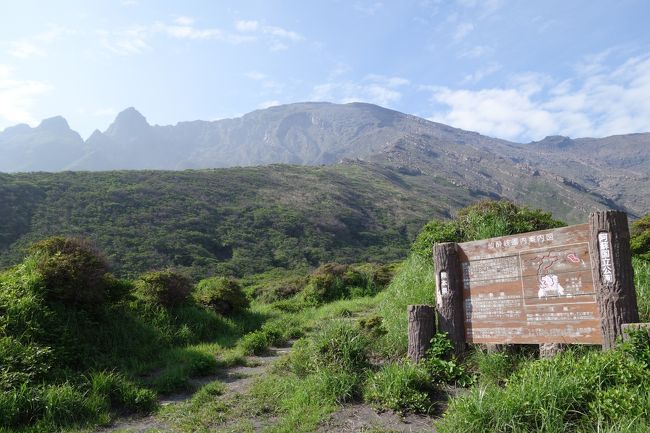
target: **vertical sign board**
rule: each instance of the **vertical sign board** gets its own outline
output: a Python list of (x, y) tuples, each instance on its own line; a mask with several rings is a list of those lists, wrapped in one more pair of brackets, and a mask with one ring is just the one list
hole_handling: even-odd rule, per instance
[[(463, 303), (466, 343), (528, 344), (555, 343), (586, 344), (603, 344), (603, 338), (594, 282), (597, 276), (592, 275), (589, 223), (561, 228), (458, 244), (460, 262), (462, 270)], [(602, 280), (608, 281), (607, 271), (611, 280), (607, 233), (600, 233), (599, 240)]]

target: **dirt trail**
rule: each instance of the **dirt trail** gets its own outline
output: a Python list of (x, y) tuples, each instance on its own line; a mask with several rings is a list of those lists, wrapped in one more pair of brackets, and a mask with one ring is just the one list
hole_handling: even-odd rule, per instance
[(432, 426), (432, 419), (429, 417), (411, 414), (402, 417), (395, 413), (390, 411), (379, 413), (369, 406), (365, 404), (356, 404), (342, 407), (341, 410), (332, 415), (330, 419), (321, 425), (317, 430), (318, 433), (359, 433), (366, 432), (399, 433), (430, 433), (435, 432)]
[[(408, 433), (434, 432), (432, 425), (432, 418), (424, 416), (410, 414), (402, 417), (392, 412), (386, 412), (378, 413), (368, 405), (362, 404), (345, 405), (338, 411), (330, 416), (315, 432), (320, 433), (346, 433), (359, 432)], [(246, 394), (255, 380), (266, 373), (272, 363), (289, 352), (291, 348), (271, 348), (269, 355), (263, 356), (251, 356), (246, 359), (247, 365), (229, 368), (216, 375), (191, 380), (191, 386), (194, 391), (207, 384), (216, 380), (222, 382), (226, 389), (219, 399), (230, 400)], [(158, 416), (151, 415), (145, 417), (120, 419), (109, 426), (98, 429), (95, 433), (103, 433), (114, 432), (127, 433), (172, 432), (173, 428)], [(163, 397), (159, 401), (161, 406), (179, 404), (192, 398), (193, 392), (184, 392)], [(274, 423), (274, 419), (258, 419), (254, 417), (249, 419), (249, 426), (246, 430), (260, 432)], [(236, 431), (231, 429), (239, 424), (240, 420), (227, 421), (219, 427), (219, 431)]]
[[(290, 351), (290, 348), (271, 348), (269, 354), (265, 356), (250, 356), (246, 358), (246, 365), (228, 368), (216, 374), (190, 380), (190, 387), (193, 391), (173, 394), (159, 398), (159, 405), (164, 406), (178, 404), (190, 399), (195, 391), (203, 386), (216, 380), (224, 383), (226, 390), (223, 396), (246, 392), (255, 379), (265, 373), (269, 366), (275, 361)], [(145, 433), (153, 431), (173, 431), (171, 427), (154, 414), (143, 417), (134, 417), (119, 419), (108, 426), (97, 429), (96, 433), (122, 432), (137, 433)]]

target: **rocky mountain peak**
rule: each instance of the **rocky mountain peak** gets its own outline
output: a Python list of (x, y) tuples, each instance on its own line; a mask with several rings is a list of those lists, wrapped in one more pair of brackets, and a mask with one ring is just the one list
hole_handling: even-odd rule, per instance
[(71, 131), (68, 123), (64, 117), (60, 116), (57, 116), (45, 119), (44, 119), (37, 128), (37, 129), (51, 133), (63, 133)]
[(145, 117), (133, 107), (129, 107), (118, 114), (114, 121), (105, 132), (106, 135), (117, 137), (124, 137), (128, 136), (139, 135), (144, 131), (148, 130), (150, 126)]

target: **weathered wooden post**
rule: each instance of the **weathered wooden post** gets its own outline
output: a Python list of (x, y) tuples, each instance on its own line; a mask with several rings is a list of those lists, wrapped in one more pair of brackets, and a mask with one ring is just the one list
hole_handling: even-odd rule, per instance
[(425, 357), (426, 352), (429, 348), (433, 337), (435, 333), (435, 311), (433, 307), (429, 305), (410, 305), (407, 307), (408, 315), (408, 355), (411, 360), (416, 363)]
[(616, 339), (623, 336), (623, 324), (638, 322), (639, 318), (638, 314), (629, 240), (630, 236), (628, 226), (627, 216), (624, 212), (616, 211), (597, 211), (591, 213), (589, 217), (591, 262), (595, 279), (594, 288), (599, 309), (604, 351), (614, 347)]
[(457, 355), (465, 350), (465, 330), (463, 306), (463, 278), (457, 244), (450, 241), (450, 243), (438, 243), (434, 245), (433, 252), (436, 277), (436, 305), (438, 320), (438, 329), (442, 332), (446, 332), (454, 347)]

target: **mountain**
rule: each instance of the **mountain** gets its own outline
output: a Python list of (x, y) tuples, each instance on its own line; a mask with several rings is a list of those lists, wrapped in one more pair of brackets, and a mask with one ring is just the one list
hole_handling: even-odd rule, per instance
[(71, 129), (63, 117), (59, 116), (43, 120), (39, 126), (32, 128), (25, 124), (17, 125), (6, 129), (0, 133), (0, 172), (37, 171), (58, 171), (65, 170), (72, 162), (75, 157), (84, 153), (84, 142), (80, 135)]
[[(263, 165), (277, 163), (308, 165), (334, 164), (344, 160), (361, 160), (400, 170), (438, 178), (482, 195), (501, 197), (542, 206), (575, 221), (597, 206), (623, 209), (636, 218), (650, 210), (650, 194), (647, 187), (650, 170), (650, 134), (632, 134), (601, 138), (572, 138), (555, 136), (533, 143), (516, 143), (484, 136), (395, 111), (364, 103), (338, 104), (309, 102), (285, 105), (252, 112), (239, 118), (214, 121), (194, 121), (165, 126), (151, 125), (134, 107), (121, 112), (105, 132), (95, 131), (82, 146), (78, 139), (71, 145), (59, 135), (41, 133), (42, 125), (34, 129), (24, 126), (9, 128), (0, 135), (0, 150), (11, 149), (18, 157), (3, 161), (0, 171), (52, 170), (181, 169), (192, 169)], [(54, 162), (42, 157), (41, 149), (56, 151)], [(15, 142), (13, 135), (23, 137)]]
[[(145, 270), (170, 266), (187, 270), (198, 277), (216, 274), (244, 275), (274, 268), (303, 268), (334, 260), (344, 262), (399, 260), (404, 256), (420, 227), (431, 218), (447, 218), (460, 208), (482, 198), (505, 198), (553, 212), (554, 216), (570, 223), (584, 222), (589, 211), (601, 208), (623, 209), (633, 217), (647, 213), (650, 206), (649, 180), (650, 134), (634, 134), (595, 139), (552, 136), (537, 142), (518, 143), (492, 138), (368, 104), (301, 103), (255, 111), (235, 120), (181, 122), (174, 126), (152, 126), (133, 107), (121, 112), (105, 132), (95, 131), (85, 144), (61, 117), (45, 120), (36, 129), (22, 124), (1, 132), (2, 170), (92, 170), (51, 173), (0, 174), (0, 268), (17, 262), (30, 242), (55, 234), (80, 235), (93, 239), (108, 255), (120, 276), (134, 276)], [(132, 169), (128, 171), (101, 171), (115, 168)], [(255, 167), (207, 168), (236, 165)], [(172, 171), (142, 169), (192, 169)]]

